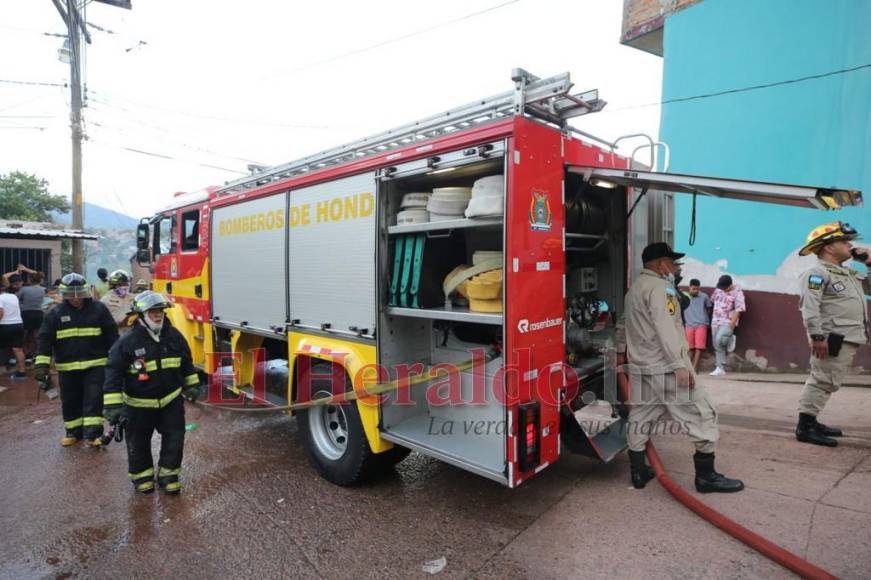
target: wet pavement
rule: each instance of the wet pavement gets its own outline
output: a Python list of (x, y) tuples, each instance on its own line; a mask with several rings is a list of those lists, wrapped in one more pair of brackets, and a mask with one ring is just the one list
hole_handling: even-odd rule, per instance
[[(444, 556), (446, 565), (438, 577), (557, 578), (724, 578), (791, 577), (789, 573), (702, 520), (677, 503), (654, 481), (641, 491), (630, 488), (626, 455), (607, 465), (569, 455), (515, 491), (415, 453), (397, 467), (362, 488), (339, 488), (321, 479), (308, 464), (296, 434), (296, 421), (274, 415), (251, 416), (188, 404), (187, 421), (198, 427), (187, 435), (183, 477), (185, 489), (181, 496), (135, 495), (126, 477), (126, 454), (122, 443), (101, 450), (58, 445), (62, 432), (59, 402), (37, 401), (34, 381), (10, 382), (5, 374), (0, 382), (0, 516), (0, 578), (217, 578), (254, 576), (268, 578), (430, 578), (422, 566)], [(832, 398), (823, 419), (849, 432), (836, 450), (796, 443), (792, 434), (799, 384), (703, 379), (718, 406), (722, 430), (717, 454), (719, 471), (745, 480), (748, 489), (738, 495), (702, 496), (703, 500), (746, 526), (843, 578), (867, 578), (871, 569), (871, 389), (844, 388)], [(692, 447), (684, 436), (659, 436), (654, 440), (668, 470), (681, 485), (691, 489)]]

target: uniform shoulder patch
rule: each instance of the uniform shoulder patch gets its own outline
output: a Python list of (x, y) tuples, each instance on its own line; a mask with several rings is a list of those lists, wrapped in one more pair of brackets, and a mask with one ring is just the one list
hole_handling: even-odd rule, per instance
[(808, 277), (808, 288), (812, 290), (817, 290), (821, 288), (825, 279), (821, 275), (813, 274)]

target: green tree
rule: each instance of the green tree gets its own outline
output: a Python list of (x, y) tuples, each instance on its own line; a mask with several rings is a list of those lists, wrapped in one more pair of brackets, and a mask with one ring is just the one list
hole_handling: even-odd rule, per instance
[(71, 209), (68, 202), (63, 196), (48, 193), (48, 182), (34, 175), (18, 171), (13, 171), (6, 175), (0, 174), (0, 219), (34, 221), (52, 221), (51, 211), (57, 211), (65, 213)]

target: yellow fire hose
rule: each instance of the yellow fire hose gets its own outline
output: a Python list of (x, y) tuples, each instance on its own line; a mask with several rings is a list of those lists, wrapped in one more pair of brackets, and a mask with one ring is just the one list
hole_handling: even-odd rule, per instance
[[(377, 384), (365, 388), (360, 392), (354, 390), (329, 397), (320, 398), (307, 401), (280, 406), (266, 407), (239, 407), (194, 401), (198, 405), (219, 408), (235, 412), (260, 413), (281, 412), (301, 410), (317, 406), (339, 404), (356, 400), (370, 396), (374, 396), (397, 390), (403, 387), (409, 387), (434, 380), (439, 377), (433, 377), (426, 374), (421, 375), (411, 378), (398, 379), (387, 383)], [(471, 359), (462, 363), (455, 365), (451, 371), (444, 371), (447, 373), (464, 371), (474, 366), (475, 359)], [(491, 360), (485, 357), (484, 362)]]

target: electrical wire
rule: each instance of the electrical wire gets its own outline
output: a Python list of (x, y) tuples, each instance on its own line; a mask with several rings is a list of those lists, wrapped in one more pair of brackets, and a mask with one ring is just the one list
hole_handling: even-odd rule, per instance
[[(216, 151), (177, 140), (171, 139), (165, 139), (167, 141), (184, 148), (194, 151), (232, 160), (259, 165), (265, 165), (262, 162), (246, 158), (221, 153)], [(124, 128), (116, 126), (108, 125), (92, 120), (88, 120), (89, 125), (116, 132), (130, 137), (130, 134)], [(143, 125), (164, 133), (173, 134), (170, 130), (161, 128), (144, 123), (139, 123)]]
[(521, 0), (510, 0), (496, 5), (421, 29), (417, 30), (413, 32), (388, 39), (363, 47), (320, 60), (301, 65), (288, 70), (280, 71), (269, 75), (260, 77), (260, 80), (293, 73), (308, 69), (359, 54), (430, 32), (434, 30), (465, 21), (519, 2)]
[(722, 96), (730, 94), (735, 94), (799, 83), (828, 77), (856, 72), (865, 69), (871, 68), (871, 63), (851, 67), (827, 72), (768, 83), (724, 90), (683, 97), (677, 97), (661, 101), (615, 108), (600, 112), (599, 114), (606, 113), (612, 113), (634, 109), (694, 101)]
[(67, 83), (40, 82), (38, 81), (25, 81), (6, 79), (0, 79), (0, 83), (29, 86), (38, 86), (59, 87), (63, 87), (65, 88), (69, 86)]
[[(118, 98), (138, 107), (177, 114), (181, 116), (193, 118), (226, 122), (293, 129), (335, 130), (344, 128), (335, 126), (315, 125), (288, 124), (257, 120), (198, 114), (193, 112), (163, 107), (138, 102), (124, 98)], [(106, 94), (100, 91), (90, 90), (91, 100), (113, 108), (134, 114), (136, 113), (125, 107), (106, 100)]]
[(122, 150), (156, 158), (191, 164), (201, 166), (207, 168), (220, 170), (234, 173), (242, 175), (247, 175), (248, 171), (242, 171), (211, 164), (198, 162), (169, 155), (121, 145), (112, 144), (90, 137), (89, 141), (98, 145)]

